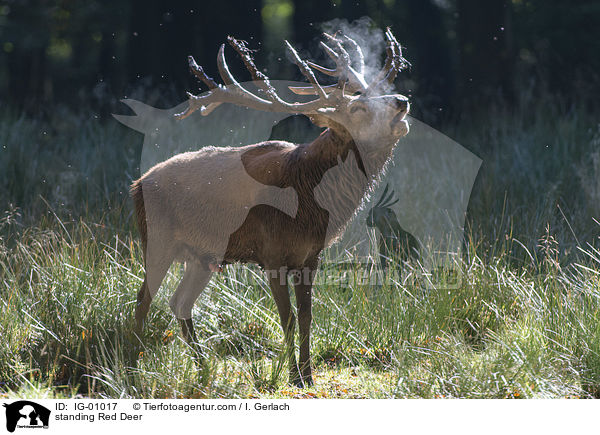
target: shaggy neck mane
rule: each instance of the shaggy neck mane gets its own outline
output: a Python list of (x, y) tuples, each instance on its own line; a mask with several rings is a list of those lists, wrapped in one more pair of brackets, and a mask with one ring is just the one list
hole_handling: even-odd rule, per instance
[(307, 224), (311, 224), (310, 219), (314, 219), (314, 207), (325, 208), (329, 214), (326, 231), (325, 246), (329, 246), (343, 231), (350, 220), (360, 208), (366, 195), (379, 179), (392, 152), (393, 143), (388, 146), (364, 144), (358, 147), (349, 132), (340, 125), (336, 128), (329, 128), (322, 132), (313, 142), (299, 145), (290, 157), (288, 169), (293, 176), (292, 184), (297, 190), (299, 202), (298, 217), (308, 219)]

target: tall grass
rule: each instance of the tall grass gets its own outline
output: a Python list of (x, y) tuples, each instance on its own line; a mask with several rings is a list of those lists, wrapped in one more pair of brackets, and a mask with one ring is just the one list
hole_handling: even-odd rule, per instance
[[(89, 243), (94, 233), (82, 222), (68, 232), (27, 230), (13, 249), (3, 251), (1, 261), (3, 278), (1, 318), (0, 373), (4, 391), (27, 390), (33, 385), (58, 394), (81, 394), (94, 397), (231, 397), (282, 396), (290, 391), (281, 347), (282, 337), (275, 307), (262, 274), (254, 268), (235, 266), (211, 283), (193, 315), (206, 356), (205, 376), (200, 380), (190, 351), (182, 340), (166, 301), (181, 272), (173, 268), (154, 302), (141, 346), (131, 333), (134, 298), (142, 273), (137, 243), (115, 236), (109, 242)], [(317, 382), (314, 394), (346, 397), (345, 391), (358, 397), (518, 397), (597, 396), (600, 383), (600, 314), (599, 257), (597, 251), (588, 251), (589, 261), (566, 268), (545, 259), (543, 272), (511, 268), (504, 256), (487, 265), (474, 254), (462, 266), (466, 273), (459, 289), (422, 291), (396, 281), (379, 288), (357, 285), (342, 290), (337, 286), (324, 284), (315, 288), (313, 351)], [(412, 272), (407, 264), (402, 273)]]
[(231, 266), (213, 280), (194, 309), (194, 320), (206, 358), (199, 378), (191, 349), (183, 341), (167, 302), (182, 272), (173, 266), (153, 304), (141, 342), (131, 333), (135, 296), (144, 272), (125, 188), (134, 175), (142, 138), (113, 123), (64, 112), (47, 122), (7, 113), (0, 115), (0, 174), (2, 215), (0, 219), (0, 391), (10, 396), (173, 397), (460, 397), (477, 398), (600, 397), (600, 252), (596, 244), (600, 166), (597, 149), (600, 135), (596, 121), (583, 107), (567, 106), (560, 101), (525, 95), (517, 105), (496, 107), (491, 118), (458, 122), (444, 131), (481, 156), (484, 161), (470, 204), (464, 254), (460, 262), (463, 278), (458, 289), (425, 289), (412, 276), (420, 268), (416, 262), (399, 265), (399, 276), (379, 287), (358, 283), (336, 284), (335, 270), (324, 269), (314, 292), (312, 353), (315, 367), (316, 386), (303, 392), (288, 386), (278, 315), (262, 272), (253, 266)]
[[(544, 235), (548, 224), (559, 243), (564, 259), (578, 252), (577, 245), (594, 242), (600, 234), (600, 228), (593, 219), (600, 214), (600, 191), (599, 187), (600, 169), (598, 156), (600, 141), (600, 118), (597, 110), (591, 110), (587, 102), (554, 94), (534, 86), (522, 89), (516, 102), (495, 104), (485, 111), (472, 110), (464, 112), (453, 122), (446, 124), (442, 131), (478, 155), (483, 162), (470, 199), (468, 219), (476, 243), (482, 243), (492, 257), (508, 235), (523, 243), (532, 253), (537, 251), (538, 239)], [(512, 254), (522, 258), (524, 252), (516, 245)]]

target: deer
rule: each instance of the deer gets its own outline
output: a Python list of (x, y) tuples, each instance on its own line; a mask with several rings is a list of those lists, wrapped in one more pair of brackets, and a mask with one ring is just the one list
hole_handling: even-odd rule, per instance
[(380, 198), (369, 211), (366, 222), (367, 227), (376, 228), (379, 232), (379, 258), (382, 269), (386, 270), (389, 262), (397, 259), (401, 261), (405, 261), (417, 258), (419, 253), (419, 243), (416, 238), (404, 229), (399, 222), (395, 213), (391, 207), (400, 201), (394, 196), (394, 190), (388, 191), (389, 185), (387, 183)]
[[(310, 333), (312, 318), (312, 287), (322, 251), (336, 240), (376, 185), (399, 140), (408, 133), (409, 127), (406, 117), (410, 107), (408, 97), (389, 92), (398, 73), (409, 65), (389, 27), (385, 33), (386, 60), (381, 69), (367, 83), (363, 51), (355, 40), (342, 33), (326, 34), (320, 45), (336, 66), (329, 68), (302, 59), (290, 43), (285, 41), (288, 53), (308, 83), (301, 86), (290, 86), (291, 91), (305, 101), (288, 101), (282, 98), (267, 76), (257, 68), (247, 42), (228, 37), (228, 43), (238, 54), (252, 77), (256, 91), (250, 91), (233, 77), (226, 62), (224, 43), (218, 49), (217, 66), (223, 84), (217, 84), (190, 55), (188, 61), (191, 73), (209, 89), (206, 93), (197, 95), (188, 92), (188, 107), (175, 117), (182, 121), (196, 112), (207, 117), (221, 104), (231, 104), (261, 111), (305, 115), (323, 131), (316, 139), (306, 144), (274, 140), (238, 147), (209, 147), (176, 155), (152, 167), (130, 186), (143, 250), (145, 277), (137, 296), (135, 312), (135, 332), (140, 337), (153, 298), (172, 263), (184, 263), (183, 277), (169, 301), (170, 307), (180, 324), (183, 338), (190, 344), (198, 345), (192, 319), (192, 307), (214, 274), (230, 263), (256, 263), (267, 272), (269, 286), (279, 315), (289, 367), (289, 382), (300, 387), (313, 385), (310, 351)], [(289, 277), (299, 277), (294, 283), (297, 317), (291, 305), (288, 284)], [(321, 86), (313, 71), (332, 77), (337, 83)], [(295, 334), (298, 323), (299, 353), (296, 360)]]

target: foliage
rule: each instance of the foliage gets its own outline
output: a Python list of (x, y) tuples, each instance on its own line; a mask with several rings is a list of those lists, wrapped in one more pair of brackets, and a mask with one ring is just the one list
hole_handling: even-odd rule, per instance
[[(119, 97), (128, 96), (143, 83), (162, 91), (162, 106), (179, 104), (187, 91), (197, 86), (187, 73), (186, 58), (192, 53), (213, 77), (216, 73), (215, 56), (218, 47), (229, 33), (248, 41), (258, 52), (258, 64), (263, 65), (273, 79), (292, 79), (281, 39), (290, 39), (303, 50), (316, 50), (315, 38), (326, 22), (354, 21), (367, 16), (379, 29), (391, 25), (412, 64), (411, 74), (403, 74), (404, 91), (418, 97), (425, 107), (436, 108), (428, 122), (439, 122), (440, 116), (469, 108), (468, 101), (477, 103), (480, 111), (483, 98), (502, 95), (510, 100), (531, 79), (546, 82), (551, 90), (573, 99), (584, 98), (592, 102), (594, 93), (598, 91), (598, 53), (600, 5), (596, 0), (582, 0), (573, 5), (557, 0), (446, 0), (369, 1), (341, 0), (229, 0), (216, 3), (207, 9), (193, 0), (185, 0), (174, 5), (157, 0), (102, 1), (71, 2), (62, 0), (3, 0), (0, 4), (0, 98), (33, 112), (48, 111), (57, 103), (67, 104), (73, 109), (89, 103), (104, 116), (110, 113)], [(232, 63), (234, 75), (244, 74), (243, 66)]]
[[(152, 307), (141, 344), (131, 333), (135, 294), (144, 274), (125, 189), (135, 170), (135, 152), (142, 139), (116, 125), (66, 111), (56, 115), (61, 128), (42, 120), (5, 113), (0, 118), (2, 159), (3, 212), (0, 219), (0, 389), (7, 396), (50, 397), (370, 397), (464, 397), (475, 398), (598, 397), (600, 389), (600, 259), (596, 239), (598, 161), (592, 152), (598, 141), (598, 127), (586, 108), (526, 95), (516, 107), (495, 106), (492, 117), (449, 125), (445, 131), (480, 153), (485, 161), (470, 204), (460, 287), (453, 289), (424, 290), (412, 276), (420, 270), (417, 262), (404, 263), (399, 280), (377, 288), (360, 284), (344, 287), (322, 282), (315, 287), (312, 352), (314, 356), (316, 387), (302, 391), (288, 386), (281, 349), (282, 337), (277, 312), (262, 273), (254, 267), (230, 266), (210, 284), (193, 313), (206, 358), (202, 380), (166, 302), (182, 271), (173, 267)], [(65, 170), (87, 175), (64, 177)]]

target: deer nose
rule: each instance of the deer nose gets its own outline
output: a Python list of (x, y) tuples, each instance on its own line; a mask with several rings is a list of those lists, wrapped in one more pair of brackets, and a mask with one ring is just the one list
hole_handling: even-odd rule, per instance
[(397, 109), (402, 112), (406, 112), (406, 114), (409, 110), (410, 106), (409, 100), (404, 97), (403, 98), (397, 97), (395, 101)]

